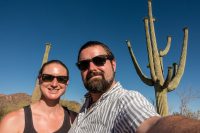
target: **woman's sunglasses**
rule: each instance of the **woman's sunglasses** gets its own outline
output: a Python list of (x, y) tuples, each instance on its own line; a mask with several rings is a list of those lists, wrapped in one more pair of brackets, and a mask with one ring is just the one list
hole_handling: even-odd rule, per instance
[(79, 70), (83, 71), (89, 68), (90, 62), (91, 62), (97, 66), (103, 66), (106, 62), (107, 58), (109, 60), (113, 60), (114, 59), (113, 56), (109, 55), (111, 56), (107, 55), (98, 55), (100, 56), (96, 56), (91, 59), (85, 60), (80, 61), (76, 63), (76, 64), (79, 69)]
[(68, 80), (68, 76), (55, 76), (48, 74), (42, 74), (41, 77), (42, 81), (45, 82), (52, 82), (54, 79), (55, 77), (59, 83), (66, 84)]

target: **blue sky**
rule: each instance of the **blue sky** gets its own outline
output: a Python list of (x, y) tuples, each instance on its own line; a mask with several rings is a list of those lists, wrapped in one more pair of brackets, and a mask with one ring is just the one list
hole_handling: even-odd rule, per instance
[[(20, 0), (16, 1), (12, 0), (0, 0), (0, 58), (1, 62), (0, 73), (0, 93), (9, 94), (20, 92), (31, 94), (34, 88), (36, 77), (41, 64), (45, 48), (45, 43), (49, 42), (53, 45), (48, 59), (60, 59), (67, 65), (70, 71), (70, 83), (66, 93), (63, 97), (70, 100), (81, 101), (86, 91), (82, 83), (79, 70), (75, 66), (78, 51), (82, 44), (90, 40), (97, 40), (107, 44), (111, 48), (117, 59), (117, 68), (116, 79), (126, 88), (132, 90), (137, 90), (150, 99), (154, 99), (154, 89), (144, 84), (139, 78), (134, 68), (125, 42), (128, 38), (131, 41), (133, 50), (142, 69), (145, 74), (149, 76), (149, 71), (146, 67), (148, 63), (143, 19), (147, 14), (147, 0), (82, 0)], [(156, 19), (155, 25), (158, 47), (161, 49), (165, 48), (167, 35), (172, 35), (172, 43), (171, 48), (168, 54), (164, 59), (164, 67), (166, 76), (168, 66), (175, 62), (179, 62), (181, 52), (183, 36), (183, 28), (187, 26), (189, 29), (189, 37), (187, 61), (185, 71), (177, 90), (169, 93), (168, 97), (171, 109), (177, 112), (179, 104), (179, 100), (177, 95), (177, 91), (184, 91), (188, 88), (199, 90), (200, 86), (199, 80), (200, 68), (199, 54), (200, 48), (199, 43), (200, 33), (200, 10), (199, 6), (200, 2), (196, 0), (185, 0), (179, 1), (169, 0), (167, 1), (153, 0), (153, 14)], [(200, 105), (199, 102), (194, 101), (190, 107), (194, 109)]]

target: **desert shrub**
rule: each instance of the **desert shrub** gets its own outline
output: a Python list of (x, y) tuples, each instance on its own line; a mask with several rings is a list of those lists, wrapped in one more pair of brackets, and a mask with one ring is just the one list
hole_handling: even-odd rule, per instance
[(71, 110), (77, 112), (79, 112), (80, 108), (80, 104), (79, 103), (75, 101), (61, 100), (60, 103), (61, 105), (66, 107)]

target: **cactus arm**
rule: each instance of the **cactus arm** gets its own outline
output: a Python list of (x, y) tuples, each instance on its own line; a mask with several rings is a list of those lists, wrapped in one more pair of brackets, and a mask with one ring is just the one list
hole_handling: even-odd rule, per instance
[[(170, 77), (169, 77), (170, 79), (168, 81), (166, 81), (167, 83), (165, 83), (163, 88), (167, 88), (168, 85), (169, 85), (170, 81), (174, 78), (177, 72), (178, 69), (178, 65), (176, 63), (173, 63), (173, 72), (172, 72), (172, 67), (169, 68), (171, 69), (171, 73), (170, 73), (171, 74)], [(174, 89), (167, 89), (167, 92), (173, 91), (175, 88)], [(168, 70), (168, 71), (170, 71)], [(169, 72), (168, 73), (169, 73)], [(167, 78), (168, 79), (168, 78)]]
[(166, 79), (162, 88), (164, 88), (162, 89), (166, 88), (172, 79), (173, 75), (173, 71), (171, 70), (173, 70), (172, 67), (168, 67), (168, 73)]
[(177, 72), (178, 68), (178, 67), (177, 63), (173, 63), (173, 70), (174, 68), (173, 73), (173, 77), (171, 78), (174, 78)]
[(162, 57), (166, 55), (169, 51), (171, 44), (171, 36), (168, 36), (167, 38), (167, 42), (166, 46), (164, 50), (160, 50), (159, 55)]
[(180, 63), (178, 67), (177, 73), (176, 74), (172, 80), (169, 84), (167, 88), (169, 92), (170, 91), (171, 91), (175, 89), (178, 85), (180, 81), (184, 71), (185, 67), (187, 52), (188, 36), (188, 28), (184, 28), (183, 31), (184, 31), (184, 35), (183, 44), (182, 51), (180, 59)]
[(131, 47), (130, 41), (127, 40), (126, 43), (127, 43), (130, 54), (135, 68), (137, 73), (142, 81), (146, 84), (150, 86), (153, 86), (153, 81), (151, 79), (147, 78), (148, 77), (144, 75), (140, 67), (139, 66), (139, 65), (135, 56)]
[(151, 41), (150, 37), (149, 30), (148, 18), (144, 18), (145, 31), (146, 35), (147, 48), (148, 54), (149, 63), (150, 71), (153, 82), (156, 82), (157, 80), (157, 78), (155, 74), (154, 64), (153, 59), (152, 50)]
[(152, 9), (151, 0), (148, 0), (148, 13), (149, 17), (150, 31), (152, 46), (153, 52), (152, 50), (153, 56), (155, 71), (155, 73), (157, 77), (159, 79), (159, 83), (161, 86), (164, 82), (164, 77), (162, 72), (160, 60), (157, 46), (155, 31), (154, 26), (154, 21), (155, 21), (152, 14)]
[(160, 64), (163, 76), (164, 75), (163, 71), (164, 73), (163, 68), (164, 70), (163, 63), (163, 59), (164, 58), (160, 57)]

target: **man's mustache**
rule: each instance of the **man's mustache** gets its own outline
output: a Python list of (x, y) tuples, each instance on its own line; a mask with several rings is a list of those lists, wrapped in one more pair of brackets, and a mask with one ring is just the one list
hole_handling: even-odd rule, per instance
[(100, 76), (98, 75), (103, 76), (103, 72), (91, 72), (87, 74), (86, 79), (88, 80), (94, 76)]

